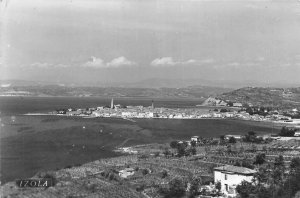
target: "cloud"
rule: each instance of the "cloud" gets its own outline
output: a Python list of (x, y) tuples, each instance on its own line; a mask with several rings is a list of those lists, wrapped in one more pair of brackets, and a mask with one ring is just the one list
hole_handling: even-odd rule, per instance
[(210, 63), (214, 63), (216, 61), (214, 59), (210, 58), (206, 59), (205, 59), (198, 61), (201, 63), (206, 63), (206, 64)]
[(102, 59), (101, 58), (97, 58), (93, 56), (92, 56), (89, 61), (82, 65), (84, 67), (99, 68), (105, 68), (106, 66), (106, 65)]
[(168, 66), (183, 65), (194, 64), (198, 62), (198, 61), (194, 59), (190, 59), (185, 61), (174, 61), (172, 57), (163, 57), (161, 58), (157, 58), (153, 60), (150, 64), (152, 66)]
[(172, 66), (178, 64), (178, 63), (174, 61), (172, 57), (165, 57), (161, 58), (158, 58), (153, 60), (151, 63), (152, 66)]
[(136, 63), (127, 59), (126, 57), (122, 56), (114, 59), (109, 62), (105, 63), (105, 61), (103, 59), (94, 57), (92, 55), (91, 60), (82, 65), (83, 67), (100, 68), (112, 68), (112, 67), (116, 68), (126, 66), (131, 66), (136, 65)]
[(258, 57), (256, 60), (261, 62), (265, 60), (265, 58), (263, 57)]
[(111, 61), (107, 63), (107, 67), (114, 67), (127, 66), (131, 66), (136, 65), (136, 63), (131, 61), (127, 59), (123, 56), (116, 58)]
[(236, 67), (240, 66), (240, 63), (236, 62), (231, 62), (233, 63), (229, 63), (226, 65), (232, 67)]
[(20, 67), (24, 69), (38, 69), (36, 68), (43, 69), (59, 68), (65, 68), (69, 67), (69, 65), (61, 64), (57, 64), (42, 62), (37, 62), (27, 65), (21, 65)]

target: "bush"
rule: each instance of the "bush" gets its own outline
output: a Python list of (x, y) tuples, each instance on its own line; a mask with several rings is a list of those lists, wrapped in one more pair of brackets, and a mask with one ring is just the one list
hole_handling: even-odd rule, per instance
[(201, 178), (198, 178), (196, 177), (192, 179), (189, 191), (190, 193), (190, 197), (194, 197), (198, 195), (199, 193), (199, 189), (201, 185), (202, 181), (201, 182)]
[(171, 153), (168, 148), (166, 148), (163, 153), (166, 157), (167, 156), (171, 155)]
[(169, 197), (183, 197), (181, 196), (185, 195), (186, 188), (186, 184), (182, 179), (178, 178), (174, 178), (174, 179), (170, 181), (169, 186), (169, 194), (168, 192)]
[(178, 145), (177, 150), (178, 157), (181, 157), (185, 155), (186, 154), (185, 147), (183, 144), (179, 144), (181, 145)]
[(178, 142), (177, 141), (173, 141), (170, 143), (170, 147), (173, 148), (177, 148), (178, 144)]
[(85, 186), (86, 190), (92, 193), (95, 193), (97, 190), (97, 185), (95, 184), (86, 184)]
[(140, 184), (142, 185), (139, 185), (136, 189), (137, 192), (142, 192), (145, 188), (145, 184)]
[(149, 172), (149, 170), (147, 169), (143, 169), (142, 172), (143, 175), (147, 175)]
[(157, 157), (160, 155), (160, 152), (158, 151), (154, 153), (154, 156)]
[(168, 176), (168, 172), (165, 170), (163, 170), (162, 173), (162, 178), (166, 178)]
[(139, 156), (140, 159), (144, 159), (149, 158), (149, 156), (145, 154), (141, 154), (143, 155)]
[(236, 139), (234, 137), (230, 137), (229, 139), (229, 143), (236, 143)]

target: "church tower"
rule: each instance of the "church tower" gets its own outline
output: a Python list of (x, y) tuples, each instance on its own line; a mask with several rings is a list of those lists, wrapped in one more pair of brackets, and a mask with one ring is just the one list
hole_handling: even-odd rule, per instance
[(114, 102), (112, 97), (111, 104), (110, 108), (113, 109), (114, 107)]

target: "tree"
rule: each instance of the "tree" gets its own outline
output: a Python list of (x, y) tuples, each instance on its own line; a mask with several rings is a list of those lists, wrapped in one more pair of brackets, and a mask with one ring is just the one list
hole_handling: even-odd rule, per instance
[(149, 170), (147, 169), (143, 169), (142, 172), (143, 175), (147, 175), (149, 172)]
[(191, 145), (192, 147), (196, 147), (197, 142), (193, 140), (192, 142), (191, 140)]
[(279, 156), (275, 158), (274, 166), (280, 168), (284, 168), (284, 159), (282, 155), (279, 155)]
[(256, 133), (252, 131), (249, 131), (245, 136), (244, 141), (247, 142), (255, 142), (256, 137)]
[(174, 179), (170, 181), (169, 186), (169, 190), (168, 197), (182, 197), (185, 193), (186, 188), (186, 184), (182, 179), (178, 178), (174, 178)]
[(245, 181), (240, 182), (242, 183), (240, 184), (236, 187), (236, 191), (238, 192), (241, 197), (242, 198), (246, 198), (250, 197), (250, 194), (254, 194), (255, 190), (255, 186), (251, 183), (244, 180)]
[(188, 144), (189, 143), (185, 141), (181, 144), (186, 148), (187, 148)]
[(177, 151), (178, 157), (181, 157), (185, 155), (186, 154), (185, 147), (183, 144), (179, 144), (177, 148)]
[(173, 141), (170, 143), (170, 147), (175, 149), (176, 147), (177, 149), (178, 143), (177, 141)]
[(171, 153), (169, 149), (168, 148), (164, 148), (166, 149), (163, 151), (163, 153), (166, 157), (170, 155), (171, 155)]
[(162, 178), (164, 178), (168, 176), (168, 172), (165, 170), (163, 170), (162, 173)]
[(298, 156), (297, 158), (293, 158), (291, 161), (290, 166), (291, 172), (296, 172), (299, 168), (300, 170), (300, 159)]
[(196, 152), (196, 148), (192, 147), (191, 149), (190, 147), (190, 152), (192, 155), (196, 155), (197, 151)]
[(223, 108), (220, 110), (221, 113), (228, 112), (228, 110)]
[(268, 182), (269, 176), (268, 171), (266, 167), (260, 167), (258, 171), (254, 175), (255, 180), (259, 183), (257, 184), (266, 183)]
[(232, 101), (228, 101), (227, 105), (231, 107), (233, 106), (233, 102)]
[(236, 139), (234, 137), (230, 137), (229, 139), (229, 143), (234, 143), (232, 144), (236, 143)]
[(244, 167), (248, 168), (253, 169), (254, 167), (245, 157), (242, 161), (241, 166)]
[(220, 143), (221, 145), (225, 143), (225, 135), (222, 135), (218, 138), (220, 138)]
[(218, 191), (219, 193), (221, 190), (221, 182), (219, 180), (215, 185), (215, 187)]
[(199, 189), (201, 185), (202, 181), (201, 182), (201, 178), (194, 177), (191, 182), (190, 189), (189, 188), (190, 196), (190, 197), (194, 197), (198, 195), (199, 193)]
[(286, 127), (282, 127), (282, 128), (279, 134), (278, 133), (279, 136), (288, 137), (293, 137), (295, 133), (296, 130), (294, 129), (289, 129)]
[(157, 157), (160, 155), (160, 152), (158, 151), (154, 153), (154, 156)]
[(266, 157), (264, 153), (260, 153), (256, 155), (255, 159), (254, 164), (260, 165), (264, 163), (265, 163), (266, 159)]

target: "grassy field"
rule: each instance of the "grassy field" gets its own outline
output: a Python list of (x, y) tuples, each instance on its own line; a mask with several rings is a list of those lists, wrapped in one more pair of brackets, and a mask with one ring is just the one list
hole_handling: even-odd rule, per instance
[[(120, 119), (88, 119), (72, 117), (38, 116), (19, 116), (13, 117), (6, 117), (1, 117), (1, 182), (5, 182), (20, 178), (30, 177), (39, 171), (44, 170), (59, 169), (71, 165), (81, 164), (98, 159), (116, 156), (121, 154), (112, 152), (112, 149), (119, 146), (128, 146), (140, 144), (155, 143), (168, 143), (173, 140), (179, 139), (186, 140), (195, 135), (206, 137), (217, 137), (223, 134), (243, 134), (251, 130), (260, 133), (272, 133), (271, 125), (267, 123), (236, 120), (178, 120), (156, 119), (141, 119), (136, 122), (132, 122)], [(279, 129), (274, 129), (274, 133)]]

